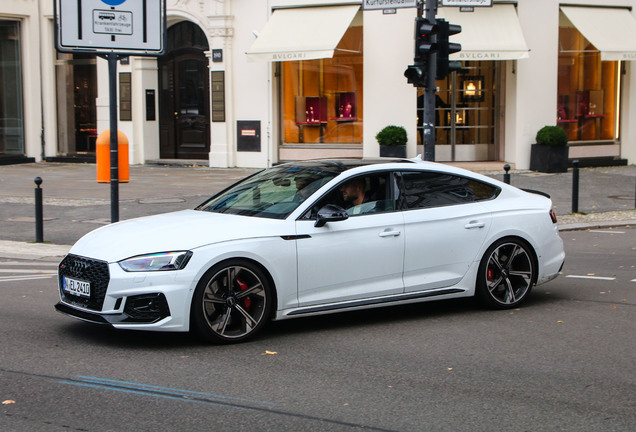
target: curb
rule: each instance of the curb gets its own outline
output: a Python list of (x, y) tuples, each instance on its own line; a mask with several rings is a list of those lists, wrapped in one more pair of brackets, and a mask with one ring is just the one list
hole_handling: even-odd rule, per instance
[(559, 232), (568, 231), (574, 231), (591, 229), (595, 229), (616, 227), (620, 227), (631, 226), (636, 225), (636, 219), (629, 220), (602, 221), (579, 223), (571, 223), (567, 224), (559, 225)]
[(70, 245), (58, 245), (42, 243), (30, 243), (14, 241), (8, 241), (0, 240), (0, 258), (21, 259), (34, 259), (34, 260), (47, 258), (56, 259), (60, 259), (67, 254), (71, 247)]

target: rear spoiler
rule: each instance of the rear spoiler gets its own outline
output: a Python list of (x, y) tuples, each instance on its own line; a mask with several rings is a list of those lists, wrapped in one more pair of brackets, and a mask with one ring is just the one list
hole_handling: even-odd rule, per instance
[(523, 191), (531, 193), (536, 194), (549, 198), (551, 198), (552, 197), (548, 194), (544, 192), (530, 189), (521, 188)]

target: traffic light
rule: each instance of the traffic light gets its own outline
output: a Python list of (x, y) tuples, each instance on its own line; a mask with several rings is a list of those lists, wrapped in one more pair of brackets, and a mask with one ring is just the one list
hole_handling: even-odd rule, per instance
[(452, 72), (461, 68), (461, 62), (449, 62), (449, 55), (461, 51), (461, 45), (456, 43), (449, 43), (449, 36), (461, 33), (461, 25), (451, 24), (443, 19), (437, 18), (437, 24), (436, 47), (437, 53), (436, 76), (438, 80), (443, 79)]
[(409, 65), (407, 69), (404, 73), (404, 75), (407, 79), (407, 82), (414, 85), (416, 87), (426, 87), (426, 64), (415, 64), (413, 65)]
[(422, 17), (415, 17), (415, 27), (414, 38), (415, 42), (414, 55), (414, 64), (410, 65), (404, 73), (408, 83), (412, 84), (416, 87), (426, 87), (427, 66), (430, 61), (430, 55), (434, 53), (436, 49), (435, 36), (438, 30), (438, 25), (429, 21)]
[(429, 22), (426, 18), (416, 17), (415, 20), (415, 48), (414, 59), (415, 63), (421, 62), (425, 63), (428, 61), (429, 55), (435, 51), (436, 47), (434, 35), (438, 33), (438, 24)]

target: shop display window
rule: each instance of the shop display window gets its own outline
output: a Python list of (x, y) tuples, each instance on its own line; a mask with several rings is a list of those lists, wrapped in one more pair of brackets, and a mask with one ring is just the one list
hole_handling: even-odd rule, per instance
[(280, 63), (281, 73), (281, 96), (282, 106), (281, 113), (283, 145), (288, 144), (362, 144), (362, 99), (363, 77), (362, 26), (351, 26), (345, 33), (336, 50), (333, 58), (301, 61), (288, 61)]
[(560, 50), (558, 68), (557, 124), (567, 132), (569, 141), (603, 141), (614, 142), (619, 138), (617, 129), (620, 61), (601, 61), (600, 53), (562, 14), (559, 34)]
[(337, 121), (352, 121), (356, 120), (356, 111), (357, 107), (356, 102), (356, 92), (337, 92), (335, 95), (335, 103), (334, 110), (336, 114), (336, 117), (331, 119)]
[(311, 96), (296, 96), (296, 125), (319, 125), (327, 122), (327, 97)]

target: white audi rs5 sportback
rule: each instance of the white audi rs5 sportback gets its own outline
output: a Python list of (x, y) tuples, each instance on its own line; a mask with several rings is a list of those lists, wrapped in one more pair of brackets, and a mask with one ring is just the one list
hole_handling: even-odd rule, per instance
[(106, 324), (121, 329), (195, 332), (211, 342), (240, 342), (254, 336), (268, 321), (406, 303), (474, 296), (489, 307), (500, 309), (517, 307), (529, 297), (532, 287), (557, 277), (565, 256), (550, 198), (540, 193), (524, 191), (485, 176), (454, 167), (417, 160), (321, 160), (282, 164), (255, 174), (222, 191), (194, 209), (123, 221), (92, 231), (77, 242), (59, 265), (59, 301), (56, 310), (85, 321)]

